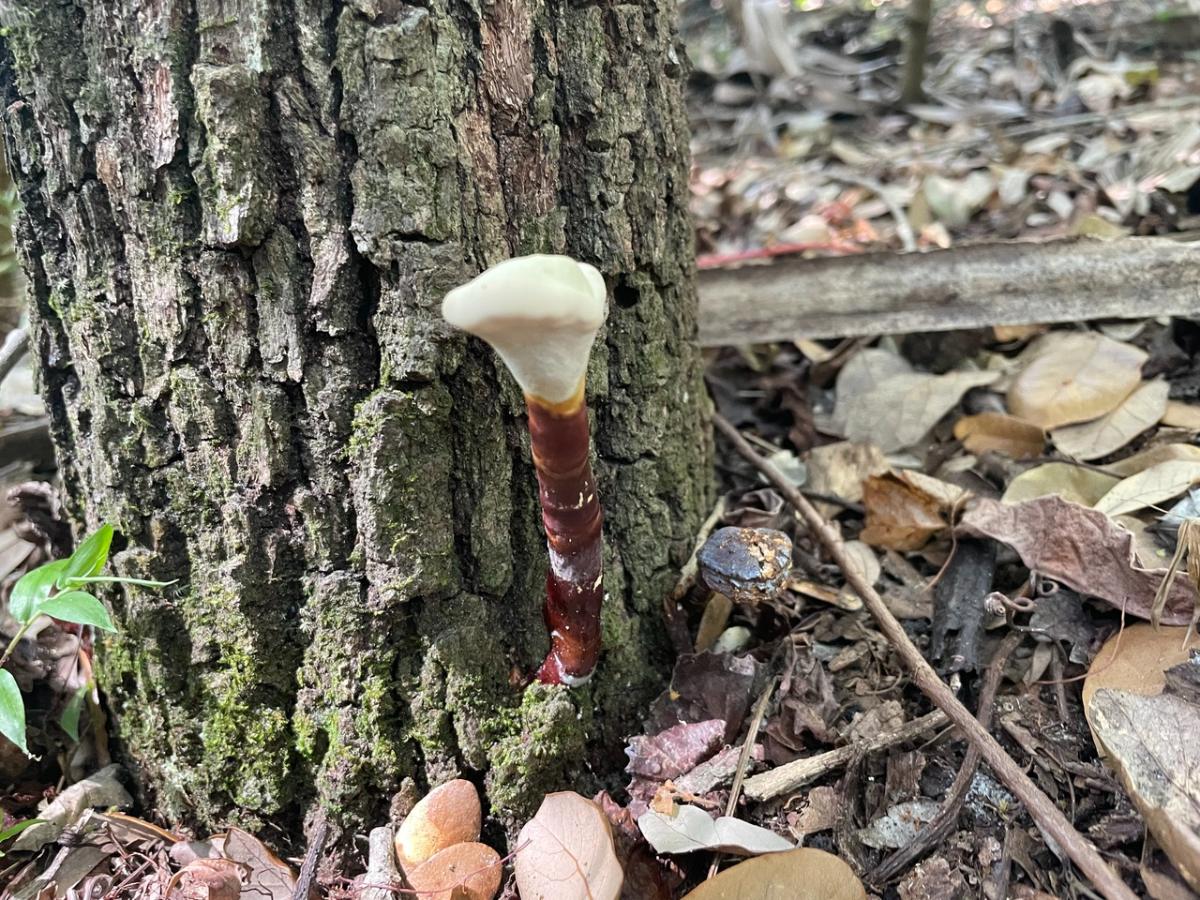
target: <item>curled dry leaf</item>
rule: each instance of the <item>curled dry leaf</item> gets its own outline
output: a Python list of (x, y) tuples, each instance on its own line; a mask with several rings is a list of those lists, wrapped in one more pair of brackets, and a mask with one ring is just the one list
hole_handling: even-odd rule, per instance
[(623, 874), (615, 853), (610, 824), (601, 809), (593, 802), (573, 792), (559, 792), (547, 795), (537, 813), (522, 829), (519, 835), (514, 865), (518, 889), (522, 900), (617, 900), (621, 893)]
[(1134, 693), (1106, 688), (1096, 692), (1090, 703), (1092, 731), (1107, 753), (1106, 761), (1114, 768), (1156, 840), (1193, 889), (1200, 890), (1200, 742), (1194, 739), (1200, 732), (1200, 707), (1172, 693), (1148, 697)]
[(1116, 485), (1095, 504), (1096, 509), (1110, 516), (1117, 516), (1160, 504), (1182, 494), (1200, 482), (1200, 461), (1173, 460), (1159, 463), (1123, 480)]
[(500, 888), (503, 872), (501, 857), (493, 848), (478, 842), (465, 842), (443, 849), (418, 866), (407, 876), (411, 888), (419, 894), (423, 900), (492, 900)]
[(1154, 696), (1162, 693), (1166, 683), (1165, 671), (1187, 660), (1192, 648), (1200, 648), (1200, 636), (1194, 635), (1185, 643), (1187, 627), (1154, 627), (1146, 623), (1135, 623), (1126, 627), (1108, 639), (1091, 663), (1082, 691), (1085, 716), (1091, 725), (1090, 703), (1096, 692), (1102, 689), (1115, 689), (1145, 696)]
[(480, 835), (482, 815), (477, 790), (472, 783), (463, 779), (455, 779), (437, 787), (415, 805), (396, 833), (395, 846), (397, 859), (402, 869), (407, 873), (442, 850), (455, 844), (478, 841)]
[(866, 508), (866, 525), (860, 536), (862, 541), (871, 545), (899, 551), (917, 550), (926, 544), (932, 536), (948, 526), (942, 514), (943, 503), (937, 498), (895, 475), (889, 474), (869, 478), (864, 485), (864, 501)]
[[(807, 454), (808, 488), (813, 492), (835, 497), (851, 502), (861, 502), (863, 491), (863, 483), (868, 477), (885, 473), (890, 467), (884, 453), (874, 445), (843, 441), (814, 448)], [(842, 509), (827, 503), (817, 503), (828, 518), (840, 513)]]
[(1052, 462), (1026, 470), (1011, 481), (1002, 498), (1005, 503), (1017, 503), (1043, 496), (1056, 495), (1066, 500), (1085, 506), (1092, 506), (1120, 481), (1120, 477), (1066, 462)]
[(638, 817), (638, 825), (642, 833), (656, 852), (663, 854), (687, 853), (702, 850), (712, 850), (738, 855), (754, 855), (794, 849), (794, 843), (770, 831), (730, 816), (722, 816), (714, 820), (708, 813), (696, 806), (683, 805), (678, 807), (673, 816), (650, 810)]
[(1096, 419), (1114, 410), (1141, 383), (1141, 368), (1148, 355), (1139, 349), (1096, 333), (1059, 333), (1063, 336), (1052, 341), (1040, 341), (1031, 361), (1015, 378), (1008, 392), (1008, 408), (1016, 416), (1046, 429)]
[[(1081, 594), (1096, 596), (1132, 616), (1149, 619), (1152, 603), (1167, 569), (1142, 569), (1135, 559), (1132, 535), (1104, 514), (1050, 495), (1014, 505), (981, 497), (972, 502), (960, 521), (961, 534), (994, 539), (1013, 547), (1026, 567), (1046, 578), (1059, 581)], [(1177, 579), (1166, 602), (1162, 622), (1180, 626), (1190, 621), (1197, 593), (1185, 579)]]
[(762, 856), (739, 863), (705, 882), (687, 895), (684, 900), (796, 900), (866, 900), (868, 894), (850, 866), (837, 857), (818, 849), (802, 848)]
[(1040, 456), (1044, 452), (1046, 433), (1042, 428), (1017, 417), (997, 412), (986, 412), (958, 419), (954, 427), (954, 435), (971, 453), (997, 452), (1014, 459), (1028, 459)]
[(1064, 454), (1083, 460), (1094, 460), (1108, 455), (1125, 446), (1141, 433), (1154, 426), (1162, 417), (1166, 409), (1169, 386), (1164, 380), (1153, 380), (1138, 387), (1113, 411), (1095, 420), (1081, 424), (1062, 427), (1053, 431), (1050, 436), (1058, 450)]
[(1121, 477), (1129, 477), (1161, 463), (1175, 460), (1186, 461), (1200, 461), (1200, 446), (1180, 443), (1172, 443), (1149, 448), (1124, 459), (1106, 465), (1103, 469)]

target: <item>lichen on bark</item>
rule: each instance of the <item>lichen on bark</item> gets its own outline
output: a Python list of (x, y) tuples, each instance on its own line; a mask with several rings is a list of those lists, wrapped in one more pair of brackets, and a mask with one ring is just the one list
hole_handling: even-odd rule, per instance
[[(41, 377), (70, 508), (81, 527), (111, 520), (122, 536), (116, 566), (125, 573), (181, 579), (165, 594), (134, 590), (110, 597), (120, 629), (98, 652), (120, 750), (164, 815), (201, 824), (296, 825), (319, 808), (345, 829), (377, 823), (403, 779), (475, 778), (501, 816), (526, 814), (548, 788), (589, 785), (588, 764), (609, 772), (644, 703), (661, 685), (668, 659), (659, 610), (710, 500), (710, 451), (694, 319), (681, 56), (673, 30), (674, 0), (580, 5), (566, 0), (194, 0), (34, 0), (2, 11), (6, 146), (26, 210), (19, 229)], [(606, 507), (606, 652), (594, 683), (577, 691), (521, 686), (547, 650), (541, 611), (545, 558), (520, 394), (483, 345), (449, 332), (437, 312), (443, 293), (500, 258), (534, 252), (568, 252), (599, 267), (610, 287), (611, 313), (588, 370), (598, 484)]]

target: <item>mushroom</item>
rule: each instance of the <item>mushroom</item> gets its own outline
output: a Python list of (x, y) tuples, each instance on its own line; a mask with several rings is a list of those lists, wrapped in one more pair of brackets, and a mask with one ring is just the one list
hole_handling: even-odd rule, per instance
[(701, 578), (710, 589), (725, 595), (735, 601), (756, 602), (773, 599), (784, 589), (791, 571), (793, 542), (786, 534), (775, 529), (726, 527), (714, 532), (696, 555)]
[(606, 286), (597, 269), (564, 256), (534, 255), (503, 261), (446, 295), (441, 311), (447, 322), (488, 342), (505, 363), (525, 395), (533, 456), (550, 559), (544, 613), (552, 647), (536, 676), (544, 683), (578, 686), (591, 677), (601, 650), (600, 610), (603, 598), (602, 573), (602, 513), (589, 460), (589, 421), (584, 389), (587, 362), (595, 336), (606, 316)]

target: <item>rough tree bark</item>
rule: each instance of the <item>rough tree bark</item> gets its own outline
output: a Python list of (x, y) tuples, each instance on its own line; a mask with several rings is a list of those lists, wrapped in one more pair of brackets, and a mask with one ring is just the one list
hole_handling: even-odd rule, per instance
[[(3, 4), (5, 139), (26, 211), (18, 234), (30, 285), (34, 338), (66, 492), (79, 524), (115, 523), (124, 544), (116, 565), (123, 574), (182, 579), (174, 590), (111, 596), (121, 631), (100, 648), (100, 666), (121, 748), (165, 814), (208, 825), (234, 820), (293, 827), (318, 807), (346, 827), (378, 820), (406, 776), (423, 785), (462, 772), (480, 782), (500, 812), (522, 813), (550, 786), (587, 781), (587, 761), (612, 753), (662, 679), (667, 655), (658, 611), (710, 499), (710, 450), (695, 333), (690, 230), (685, 211), (687, 134), (681, 98), (683, 54), (672, 31), (676, 0), (578, 3), (566, 0), (35, 0)], [(607, 542), (606, 653), (595, 683), (577, 691), (519, 686), (547, 651), (541, 612), (545, 558), (520, 394), (486, 348), (449, 332), (437, 312), (444, 291), (508, 254), (566, 251), (598, 266), (610, 285), (611, 313), (588, 374)]]

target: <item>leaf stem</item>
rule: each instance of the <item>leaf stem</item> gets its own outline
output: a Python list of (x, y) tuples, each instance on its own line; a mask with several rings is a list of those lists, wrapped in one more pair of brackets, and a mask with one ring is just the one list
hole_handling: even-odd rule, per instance
[(7, 661), (17, 646), (26, 633), (41, 615), (35, 615), (30, 621), (22, 625), (18, 631), (10, 641), (0, 658), (0, 668), (2, 668), (4, 663)]
[(177, 579), (168, 582), (113, 576), (74, 576), (67, 579), (68, 584), (111, 583), (128, 584), (146, 587), (157, 588), (165, 587), (176, 583)]

